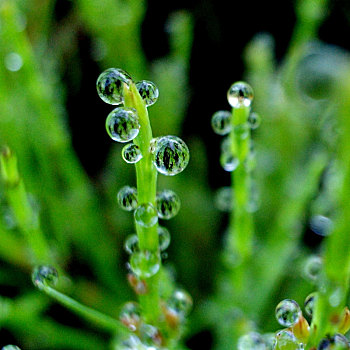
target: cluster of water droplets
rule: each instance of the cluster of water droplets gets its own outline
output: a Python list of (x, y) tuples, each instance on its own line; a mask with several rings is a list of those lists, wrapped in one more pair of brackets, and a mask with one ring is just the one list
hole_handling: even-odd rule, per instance
[[(254, 112), (250, 113), (246, 123), (235, 125), (232, 120), (232, 112), (224, 110), (219, 110), (213, 114), (211, 121), (212, 128), (215, 133), (222, 136), (226, 136), (222, 143), (221, 150), (220, 163), (224, 170), (230, 172), (234, 171), (238, 167), (240, 163), (233, 148), (231, 140), (231, 133), (234, 132), (237, 137), (244, 139), (248, 137), (250, 129), (255, 130), (260, 124), (260, 116)], [(250, 107), (254, 96), (252, 88), (247, 83), (239, 81), (233, 84), (228, 91), (227, 95), (228, 101), (232, 108)]]
[[(256, 332), (251, 332), (241, 337), (238, 342), (238, 350), (302, 350), (305, 348), (310, 332), (309, 322), (303, 316), (302, 311), (297, 302), (291, 299), (284, 299), (276, 306), (275, 315), (277, 320), (280, 325), (285, 328), (275, 333), (260, 334)], [(348, 331), (350, 327), (350, 310), (346, 307), (340, 319), (339, 326), (339, 332), (328, 336), (321, 340), (317, 347), (317, 350), (334, 350), (332, 349), (346, 350), (350, 350), (349, 342), (346, 337), (342, 334)], [(304, 302), (304, 310), (307, 318), (312, 320), (313, 312), (318, 295), (316, 291), (307, 296)]]

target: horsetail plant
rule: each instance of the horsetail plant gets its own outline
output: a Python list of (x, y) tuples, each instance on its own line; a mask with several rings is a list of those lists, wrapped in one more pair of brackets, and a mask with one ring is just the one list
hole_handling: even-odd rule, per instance
[(33, 282), (40, 289), (60, 303), (105, 329), (117, 333), (129, 332), (133, 334), (116, 342), (115, 349), (133, 349), (176, 348), (183, 329), (184, 320), (192, 305), (192, 299), (184, 290), (173, 287), (164, 294), (162, 290), (162, 284), (167, 278), (165, 270), (161, 266), (161, 254), (170, 244), (170, 235), (167, 229), (158, 225), (158, 218), (169, 219), (176, 215), (180, 207), (179, 197), (172, 191), (166, 190), (156, 193), (157, 172), (170, 176), (176, 175), (185, 169), (189, 160), (189, 151), (185, 143), (177, 136), (168, 136), (153, 138), (147, 108), (156, 102), (158, 95), (158, 89), (152, 82), (142, 81), (135, 84), (127, 73), (120, 69), (111, 68), (103, 72), (97, 80), (97, 92), (104, 102), (114, 105), (124, 105), (115, 108), (106, 119), (107, 134), (115, 141), (125, 143), (132, 141), (123, 148), (122, 157), (128, 163), (136, 164), (137, 188), (126, 186), (122, 187), (117, 196), (121, 208), (128, 211), (133, 211), (137, 235), (131, 235), (126, 239), (125, 248), (130, 255), (128, 281), (138, 296), (140, 302), (127, 302), (121, 309), (118, 321), (95, 310), (88, 308), (53, 288), (58, 276), (57, 271), (51, 266), (37, 266), (33, 273)]

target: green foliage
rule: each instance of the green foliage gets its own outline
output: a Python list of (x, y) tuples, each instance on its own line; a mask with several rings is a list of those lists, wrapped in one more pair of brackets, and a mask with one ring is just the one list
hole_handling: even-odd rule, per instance
[[(254, 89), (254, 100), (248, 85), (239, 84), (248, 102), (236, 103), (233, 84), (228, 95), (232, 111), (220, 112), (212, 123), (216, 132), (226, 137), (220, 162), (231, 173), (231, 190), (226, 188), (217, 199), (208, 184), (205, 140), (188, 136), (185, 145), (179, 137), (190, 98), (189, 66), (193, 35), (193, 18), (186, 10), (174, 13), (168, 21), (170, 48), (168, 56), (148, 63), (141, 46), (141, 28), (147, 5), (145, 1), (131, 0), (75, 1), (68, 20), (58, 26), (53, 17), (55, 1), (2, 0), (0, 4), (0, 132), (1, 157), (0, 214), (0, 331), (10, 332), (22, 349), (144, 349), (153, 348), (185, 349), (186, 340), (206, 329), (213, 335), (215, 349), (299, 349), (302, 342), (307, 350), (322, 347), (348, 349), (344, 336), (349, 327), (348, 293), (350, 270), (349, 206), (350, 188), (350, 77), (348, 53), (316, 40), (318, 29), (327, 14), (327, 2), (323, 0), (301, 0), (296, 3), (297, 22), (287, 55), (278, 65), (274, 57), (273, 39), (267, 34), (258, 34), (247, 45), (245, 52), (246, 80)], [(112, 143), (102, 171), (94, 178), (88, 176), (73, 148), (68, 121), (64, 74), (68, 74), (77, 88), (81, 82), (78, 52), (78, 37), (81, 30), (91, 39), (94, 58), (101, 72), (110, 67), (118, 67), (130, 73), (134, 81), (128, 78), (118, 88), (126, 108), (137, 115), (130, 126), (134, 133), (131, 137), (124, 128), (120, 131), (133, 146), (126, 149)], [(156, 84), (160, 92), (158, 103), (143, 101), (139, 79), (148, 79)], [(325, 236), (317, 248), (308, 247), (302, 239), (308, 225), (316, 232)], [(298, 307), (291, 311), (286, 306), (301, 305), (311, 292), (313, 307), (302, 315)], [(230, 222), (222, 241), (215, 237), (226, 221)], [(118, 110), (113, 110), (108, 121), (112, 133)], [(98, 130), (104, 127), (104, 120), (96, 116), (92, 121)], [(173, 177), (185, 168), (189, 157), (187, 143), (192, 158), (185, 172)], [(229, 87), (212, 86), (224, 95)], [(127, 237), (127, 245), (128, 261), (122, 245)], [(168, 229), (172, 236), (169, 251), (164, 253), (169, 243)], [(68, 311), (54, 312), (62, 304)], [(68, 319), (79, 316), (74, 326)], [(157, 208), (163, 221), (158, 225)], [(211, 115), (202, 119), (209, 124)]]

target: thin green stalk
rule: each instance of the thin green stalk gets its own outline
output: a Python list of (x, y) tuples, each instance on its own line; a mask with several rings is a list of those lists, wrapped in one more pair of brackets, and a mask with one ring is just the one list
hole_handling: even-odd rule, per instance
[[(150, 151), (150, 146), (152, 139), (152, 132), (147, 109), (144, 102), (139, 94), (135, 85), (131, 82), (130, 89), (125, 88), (125, 106), (136, 109), (138, 115), (140, 126), (140, 131), (134, 143), (139, 146), (143, 158), (135, 164), (136, 170), (138, 201), (139, 204), (151, 203), (156, 208), (156, 194), (157, 172), (152, 162), (152, 155)], [(140, 302), (145, 314), (146, 320), (150, 322), (157, 322), (160, 312), (159, 278), (158, 274), (146, 279), (148, 289), (148, 293), (140, 296)], [(145, 227), (135, 222), (139, 243), (139, 247), (140, 251), (149, 251), (158, 255), (160, 265), (161, 261), (159, 254), (158, 230), (158, 223), (151, 227)]]
[(52, 263), (49, 246), (40, 228), (38, 218), (38, 214), (34, 212), (27, 195), (23, 181), (20, 177), (17, 166), (17, 160), (14, 154), (6, 147), (1, 154), (0, 158), (1, 168), (1, 175), (5, 185), (7, 199), (15, 217), (18, 225), (25, 236), (33, 252), (34, 264), (47, 264)]
[(40, 288), (43, 292), (55, 300), (62, 305), (66, 307), (70, 310), (76, 313), (88, 321), (93, 323), (100, 328), (110, 332), (115, 333), (122, 331), (128, 332), (127, 328), (123, 324), (109, 316), (102, 313), (94, 309), (88, 307), (82, 304), (60, 292), (48, 286), (44, 286)]
[(338, 116), (339, 114), (339, 123), (342, 127), (342, 133), (339, 141), (336, 166), (340, 175), (336, 182), (332, 184), (335, 188), (332, 188), (336, 194), (336, 199), (338, 207), (335, 222), (334, 229), (329, 237), (327, 237), (324, 258), (324, 275), (319, 286), (319, 291), (311, 326), (311, 333), (309, 344), (311, 346), (317, 345), (322, 338), (329, 334), (333, 334), (338, 332), (338, 324), (334, 320), (340, 319), (341, 313), (346, 303), (349, 287), (350, 265), (350, 238), (348, 230), (348, 222), (350, 215), (350, 207), (348, 201), (350, 194), (350, 142), (348, 137), (350, 130), (350, 122), (348, 117), (350, 108), (350, 72), (344, 72), (344, 80), (340, 82), (335, 92), (335, 101), (339, 103)]
[(243, 290), (246, 283), (245, 278), (245, 263), (252, 253), (253, 225), (252, 216), (248, 209), (250, 194), (250, 174), (246, 166), (246, 161), (248, 157), (249, 153), (251, 139), (250, 130), (247, 121), (250, 111), (250, 107), (243, 106), (238, 108), (233, 108), (232, 113), (232, 130), (230, 135), (231, 141), (232, 152), (239, 162), (237, 168), (232, 172), (233, 200), (233, 210), (230, 219), (230, 236), (229, 240), (234, 257), (237, 263), (233, 270), (233, 282), (238, 293)]

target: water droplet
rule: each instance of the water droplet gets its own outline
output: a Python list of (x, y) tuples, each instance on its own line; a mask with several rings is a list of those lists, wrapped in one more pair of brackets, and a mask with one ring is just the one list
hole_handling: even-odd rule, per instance
[(233, 208), (233, 191), (231, 187), (227, 186), (225, 187), (219, 188), (216, 192), (214, 196), (214, 203), (217, 209), (223, 212), (231, 212)]
[(293, 300), (289, 299), (285, 299), (280, 302), (277, 306), (275, 311), (275, 315), (278, 322), (280, 324), (285, 327), (290, 327), (294, 325), (298, 322), (301, 312), (299, 305)]
[(306, 314), (310, 317), (312, 317), (315, 304), (317, 298), (317, 294), (318, 293), (314, 292), (310, 294), (306, 297), (306, 298), (304, 302), (304, 307)]
[(134, 273), (131, 272), (127, 274), (127, 278), (130, 285), (133, 289), (136, 294), (139, 295), (144, 295), (148, 293), (148, 288), (146, 283), (144, 280), (140, 280)]
[(328, 236), (332, 230), (333, 228), (333, 224), (332, 220), (331, 220), (325, 216), (321, 215), (316, 215), (311, 218), (310, 223), (310, 227), (313, 232), (321, 236)]
[(127, 327), (132, 331), (136, 331), (139, 327), (141, 322), (141, 309), (139, 305), (135, 302), (126, 302), (128, 303), (124, 304), (119, 314), (119, 320)]
[(220, 156), (220, 163), (222, 167), (225, 171), (231, 172), (235, 170), (239, 165), (240, 163), (237, 157), (232, 154), (232, 152), (222, 152)]
[(106, 129), (109, 136), (115, 141), (124, 143), (133, 140), (139, 134), (140, 126), (138, 121), (138, 117), (135, 109), (117, 107), (109, 114), (106, 120)]
[(169, 299), (167, 305), (168, 303), (168, 308), (177, 313), (180, 317), (184, 317), (188, 315), (192, 308), (193, 304), (192, 297), (185, 291), (181, 289), (179, 289), (174, 291), (172, 295)]
[(123, 90), (124, 86), (128, 87), (132, 81), (132, 79), (128, 73), (120, 69), (114, 68), (109, 68), (100, 74), (97, 80), (96, 85), (98, 94), (101, 99), (106, 103), (114, 105), (118, 105), (124, 102), (123, 94)]
[(156, 274), (159, 270), (160, 266), (160, 259), (157, 253), (148, 251), (139, 251), (135, 252), (131, 255), (130, 262), (130, 266), (132, 270), (138, 277), (143, 278), (147, 278), (151, 277)]
[(302, 348), (302, 344), (298, 342), (296, 338), (292, 332), (285, 330), (280, 330), (276, 335), (276, 343), (275, 350), (282, 350), (286, 349), (291, 350), (301, 350)]
[(0, 350), (21, 350), (18, 346), (12, 345), (7, 345), (1, 348), (3, 349)]
[(157, 87), (153, 82), (145, 80), (141, 80), (143, 81), (140, 81), (135, 84), (138, 91), (140, 95), (144, 101), (147, 107), (153, 105), (157, 100), (159, 96), (159, 91)]
[(50, 266), (45, 266), (41, 265), (34, 268), (34, 270), (32, 274), (32, 281), (35, 286), (39, 289), (42, 289), (47, 286), (52, 287), (56, 284), (58, 279), (58, 275), (57, 271), (54, 267)]
[(157, 192), (156, 200), (158, 215), (161, 219), (165, 219), (167, 220), (172, 218), (177, 215), (180, 209), (181, 204), (179, 196), (174, 192), (170, 190), (164, 190), (158, 193)]
[(124, 246), (125, 251), (129, 254), (133, 254), (135, 252), (139, 250), (138, 243), (138, 237), (136, 234), (132, 234), (127, 237), (125, 241)]
[(255, 112), (251, 112), (248, 118), (248, 123), (251, 129), (255, 130), (256, 129), (260, 126), (261, 122), (261, 118), (259, 114)]
[(133, 335), (121, 341), (115, 346), (114, 350), (157, 350), (153, 347), (150, 347), (142, 343), (138, 337)]
[(117, 200), (119, 205), (123, 210), (130, 211), (136, 209), (138, 203), (137, 198), (137, 191), (136, 187), (124, 186), (119, 191), (117, 195)]
[(338, 286), (333, 289), (329, 297), (329, 304), (333, 307), (335, 308), (338, 307), (344, 298), (344, 289)]
[(125, 145), (122, 150), (122, 158), (123, 158), (125, 162), (133, 164), (138, 162), (138, 161), (142, 159), (143, 156), (142, 155), (139, 147), (133, 143), (132, 143)]
[(305, 278), (311, 282), (315, 282), (319, 278), (322, 271), (322, 269), (323, 263), (321, 257), (317, 256), (310, 256), (306, 261), (304, 265), (304, 274)]
[(171, 176), (175, 175), (181, 172), (185, 169), (188, 164), (190, 155), (189, 154), (189, 150), (185, 142), (178, 137), (169, 135), (169, 136), (158, 137), (155, 141), (154, 148), (154, 157), (153, 162), (158, 172), (164, 175)]
[(274, 350), (276, 345), (276, 338), (274, 333), (265, 333), (261, 335), (266, 345), (266, 349), (269, 350)]
[(151, 203), (144, 203), (137, 207), (134, 213), (134, 216), (136, 223), (144, 227), (151, 227), (155, 225), (158, 221), (158, 216), (157, 211)]
[(4, 59), (5, 67), (10, 71), (15, 72), (20, 70), (23, 65), (23, 61), (21, 56), (17, 53), (12, 52), (12, 53), (7, 54)]
[(264, 341), (262, 337), (259, 333), (255, 332), (251, 332), (249, 333), (244, 335), (239, 338), (237, 346), (238, 350), (266, 350), (266, 346)]
[(161, 346), (163, 342), (163, 339), (159, 329), (149, 324), (142, 324), (140, 328), (140, 338), (143, 344), (150, 346)]
[(215, 133), (220, 135), (224, 135), (228, 134), (231, 130), (232, 129), (231, 120), (231, 113), (228, 111), (218, 111), (212, 115), (211, 124), (213, 129)]
[(158, 226), (158, 230), (159, 246), (160, 251), (164, 251), (165, 250), (169, 247), (171, 239), (170, 233), (167, 228), (166, 228), (162, 226)]
[(242, 106), (248, 107), (251, 105), (254, 95), (253, 90), (250, 85), (244, 82), (240, 81), (231, 85), (231, 86), (228, 91), (227, 96), (228, 101), (230, 105), (234, 108), (244, 107)]

